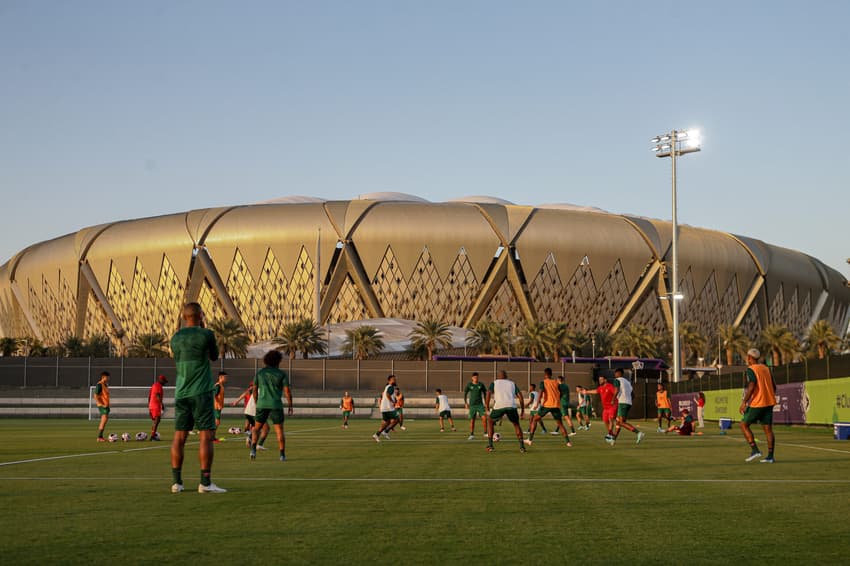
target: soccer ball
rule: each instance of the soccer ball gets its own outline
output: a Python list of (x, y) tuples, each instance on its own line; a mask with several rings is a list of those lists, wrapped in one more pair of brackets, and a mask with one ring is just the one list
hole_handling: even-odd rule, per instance
[(161, 440), (160, 439), (160, 435), (159, 432), (155, 432), (153, 435), (153, 439), (157, 441)]
[(234, 435), (238, 435), (242, 433), (242, 430), (238, 427), (230, 427), (228, 430), (229, 433)]
[(142, 441), (146, 440), (148, 436), (146, 432), (140, 432), (135, 435), (135, 439), (138, 441)]
[(108, 437), (108, 441), (111, 442), (115, 442), (118, 440), (119, 436), (115, 433), (111, 433)]
[(493, 441), (495, 442), (499, 442), (501, 439), (501, 434), (497, 432), (493, 434)]
[(126, 433), (122, 433), (121, 437), (122, 441), (126, 442), (130, 441), (131, 437), (129, 433), (125, 432)]

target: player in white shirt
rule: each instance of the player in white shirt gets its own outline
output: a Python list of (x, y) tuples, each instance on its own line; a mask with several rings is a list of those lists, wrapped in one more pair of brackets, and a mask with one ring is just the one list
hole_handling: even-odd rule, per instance
[[(536, 388), (536, 384), (532, 383), (529, 386), (529, 403), (528, 405), (530, 413), (529, 420), (529, 426), (538, 412), (540, 405), (540, 392)], [(538, 423), (544, 435), (548, 432), (542, 420), (538, 422)], [(526, 432), (530, 433), (530, 428)]]
[(627, 422), (628, 413), (632, 405), (632, 384), (625, 378), (622, 369), (616, 369), (614, 372), (615, 379), (613, 384), (617, 390), (617, 402), (618, 404), (616, 421), (611, 439), (605, 439), (612, 447), (615, 443), (621, 428), (626, 428), (637, 435), (636, 442), (639, 444), (646, 434), (639, 431), (634, 426)]
[[(525, 406), (523, 396), (515, 384), (509, 380), (505, 371), (500, 369), (497, 379), (488, 387), (486, 399), (486, 407), (493, 407), (488, 417), (488, 452), (494, 451), (493, 438), (493, 423), (504, 416), (513, 424), (520, 448), (521, 454), (526, 452), (523, 440), (523, 432), (519, 422), (524, 413)], [(517, 412), (517, 399), (520, 406), (520, 413)]]
[(442, 393), (442, 389), (436, 389), (436, 393), (435, 408), (439, 416), (440, 428), (440, 432), (445, 432), (444, 423), (444, 419), (448, 420), (451, 427), (451, 431), (456, 431), (455, 425), (453, 420), (449, 403), (448, 396)]
[(396, 401), (396, 375), (389, 375), (387, 379), (387, 384), (383, 390), (380, 399), (380, 408), (382, 416), (382, 425), (372, 437), (376, 442), (380, 442), (380, 435), (389, 440), (389, 430), (398, 423), (397, 411), (395, 407)]

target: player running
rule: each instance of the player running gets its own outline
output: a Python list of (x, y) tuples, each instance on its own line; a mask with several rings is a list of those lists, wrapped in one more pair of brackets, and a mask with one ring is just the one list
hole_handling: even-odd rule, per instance
[(277, 436), (279, 451), (279, 461), (286, 462), (285, 447), (284, 418), (282, 395), (285, 394), (288, 406), (288, 415), (293, 415), (293, 403), (289, 378), (286, 372), (278, 369), (283, 357), (279, 350), (270, 350), (265, 355), (263, 359), (265, 367), (258, 371), (253, 380), (254, 387), (253, 394), (256, 404), (256, 410), (255, 425), (252, 432), (252, 443), (249, 455), (251, 460), (255, 460), (260, 432), (267, 421), (271, 420)]
[[(398, 422), (397, 424), (402, 431), (406, 431), (406, 427), (404, 425), (404, 412), (405, 398), (403, 392), (396, 386), (396, 399), (395, 406)], [(394, 425), (390, 430), (394, 430)]]
[(451, 412), (448, 396), (442, 393), (442, 390), (438, 388), (435, 391), (437, 395), (435, 402), (435, 409), (438, 413), (440, 425), (440, 432), (445, 432), (444, 423), (444, 419), (447, 419), (451, 427), (451, 431), (455, 433), (456, 429)]
[(391, 374), (387, 379), (387, 384), (383, 390), (380, 399), (380, 409), (382, 417), (382, 423), (377, 432), (372, 437), (376, 442), (380, 442), (380, 435), (389, 441), (390, 437), (388, 431), (398, 423), (397, 413), (395, 408), (396, 376)]
[(646, 434), (627, 422), (628, 413), (632, 405), (632, 384), (625, 378), (622, 369), (615, 369), (614, 374), (615, 379), (614, 385), (617, 390), (617, 416), (612, 439), (607, 441), (612, 447), (615, 443), (621, 428), (625, 428), (636, 434), (636, 443), (639, 444)]
[(590, 419), (592, 408), (591, 398), (590, 395), (586, 394), (586, 389), (581, 386), (576, 386), (577, 399), (578, 405), (578, 419), (579, 425), (578, 430), (589, 430), (591, 425), (591, 419)]
[(560, 395), (560, 401), (562, 416), (569, 426), (570, 430), (569, 436), (576, 436), (576, 431), (571, 416), (570, 397), (569, 386), (566, 384), (564, 376), (559, 376), (558, 379)]
[(561, 406), (560, 402), (561, 394), (558, 381), (552, 377), (552, 372), (551, 368), (544, 368), (544, 378), (539, 387), (541, 394), (541, 406), (536, 417), (532, 420), (529, 438), (524, 441), (527, 446), (532, 444), (537, 425), (547, 414), (551, 414), (556, 422), (558, 429), (562, 435), (567, 446), (571, 448), (572, 444), (562, 420)]
[(604, 440), (609, 443), (613, 438), (613, 429), (616, 418), (617, 410), (616, 396), (617, 392), (616, 388), (602, 375), (598, 375), (598, 387), (594, 389), (584, 389), (586, 395), (599, 394), (602, 407), (602, 420), (606, 427), (607, 433)]
[[(536, 388), (536, 384), (532, 383), (529, 386), (529, 403), (528, 405), (530, 410), (529, 423), (529, 428), (527, 432), (530, 433), (531, 424), (535, 417), (538, 415), (540, 406), (540, 393)], [(543, 421), (539, 421), (539, 425), (543, 433), (547, 434), (548, 432)]]

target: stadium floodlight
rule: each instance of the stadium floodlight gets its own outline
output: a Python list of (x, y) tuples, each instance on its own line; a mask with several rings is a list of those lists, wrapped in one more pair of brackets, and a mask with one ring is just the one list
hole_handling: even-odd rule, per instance
[(651, 149), (657, 158), (670, 157), (672, 165), (672, 242), (671, 246), (672, 278), (671, 292), (664, 299), (672, 298), (671, 304), (673, 331), (673, 382), (681, 381), (681, 366), (679, 340), (679, 314), (678, 303), (683, 297), (678, 288), (678, 233), (677, 210), (677, 181), (676, 158), (683, 155), (701, 150), (701, 135), (698, 129), (690, 129), (688, 130), (673, 130), (669, 133), (656, 136), (651, 142), (656, 145)]

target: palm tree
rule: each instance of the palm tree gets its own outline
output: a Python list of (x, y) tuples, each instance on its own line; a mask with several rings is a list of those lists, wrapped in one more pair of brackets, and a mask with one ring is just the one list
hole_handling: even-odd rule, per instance
[(621, 329), (614, 334), (612, 346), (615, 351), (621, 352), (625, 352), (632, 357), (650, 357), (654, 356), (657, 350), (657, 344), (655, 339), (644, 325), (637, 324), (631, 324)]
[(702, 357), (705, 352), (707, 342), (705, 337), (697, 330), (696, 325), (692, 322), (683, 322), (679, 327), (680, 346), (682, 351), (682, 360), (686, 361), (689, 359)]
[(300, 331), (300, 325), (297, 321), (284, 324), (279, 335), (271, 341), (276, 345), (276, 349), (288, 355), (290, 359), (294, 359), (298, 351)]
[(442, 348), (449, 348), (452, 344), (452, 335), (448, 324), (434, 320), (418, 321), (416, 326), (409, 335), (412, 350), (420, 347), (424, 347), (427, 353), (427, 360), (432, 359), (435, 350)]
[(109, 357), (110, 347), (109, 338), (104, 334), (96, 334), (89, 337), (85, 344), (83, 351), (83, 356), (88, 357), (98, 357), (102, 358)]
[(18, 346), (18, 342), (16, 339), (9, 337), (0, 338), (0, 354), (4, 357), (8, 357), (13, 355), (17, 350)]
[(476, 325), (466, 338), (466, 342), (469, 347), (476, 349), (479, 353), (501, 355), (506, 354), (510, 355), (511, 349), (511, 338), (506, 328), (499, 323), (488, 319), (481, 319)]
[(85, 344), (83, 340), (79, 337), (74, 335), (69, 336), (63, 341), (57, 345), (57, 351), (61, 352), (61, 355), (67, 357), (76, 358), (84, 356)]
[(247, 347), (250, 342), (250, 338), (245, 330), (238, 321), (231, 318), (213, 320), (208, 327), (214, 332), (220, 356), (223, 358), (245, 358), (247, 355)]
[(129, 357), (150, 358), (168, 357), (169, 355), (167, 338), (163, 334), (157, 333), (139, 334), (133, 341), (128, 350)]
[(585, 335), (579, 331), (570, 330), (566, 322), (550, 322), (547, 326), (549, 337), (548, 350), (551, 354), (553, 361), (558, 361), (562, 354), (569, 355), (574, 351), (580, 352), (583, 345), (586, 341), (590, 343)]
[(729, 325), (722, 325), (718, 327), (718, 336), (725, 347), (726, 351), (726, 357), (727, 365), (731, 366), (734, 362), (734, 356), (736, 352), (743, 359), (750, 346), (750, 340), (739, 326)]
[(555, 337), (553, 333), (553, 324), (549, 324), (537, 321), (533, 321), (526, 324), (520, 331), (519, 336), (515, 344), (516, 348), (516, 352), (539, 360), (545, 357), (548, 351), (554, 348), (556, 356), (558, 347), (554, 345), (555, 341)]
[(771, 354), (772, 358), (772, 365), (777, 366), (794, 354), (799, 348), (798, 342), (791, 332), (786, 326), (778, 324), (769, 324), (762, 332), (761, 337), (764, 344)]
[(809, 330), (806, 339), (810, 351), (816, 351), (818, 359), (823, 359), (831, 350), (835, 350), (839, 348), (841, 344), (841, 340), (828, 321), (822, 319), (815, 322)]
[(323, 355), (327, 353), (327, 342), (325, 337), (323, 328), (311, 319), (301, 319), (299, 337), (297, 344), (298, 350), (302, 353), (303, 359), (308, 359), (310, 354), (316, 354)]
[(280, 335), (272, 340), (277, 349), (287, 354), (290, 359), (294, 359), (298, 352), (302, 353), (304, 359), (308, 359), (310, 354), (325, 354), (327, 345), (323, 333), (322, 328), (311, 319), (303, 318), (297, 321), (285, 324)]
[(367, 359), (371, 355), (375, 355), (381, 352), (384, 348), (384, 343), (379, 330), (372, 326), (364, 325), (352, 330), (346, 330), (346, 338), (343, 344), (343, 353), (347, 355), (353, 355), (356, 359), (361, 360)]

